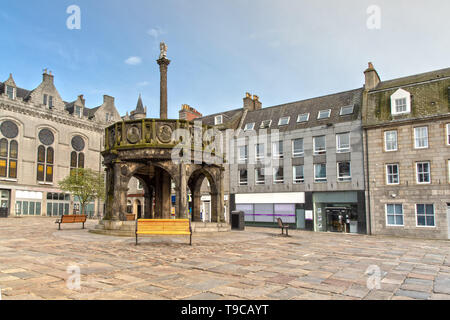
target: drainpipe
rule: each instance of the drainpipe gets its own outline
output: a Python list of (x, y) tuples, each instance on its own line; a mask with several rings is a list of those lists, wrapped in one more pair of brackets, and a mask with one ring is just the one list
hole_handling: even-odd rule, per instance
[(368, 214), (366, 214), (367, 218), (367, 234), (370, 235), (372, 234), (371, 215), (371, 210), (370, 189), (370, 177), (369, 164), (368, 143), (367, 129), (365, 127), (364, 129), (364, 135), (365, 151), (363, 155), (365, 159), (365, 169), (367, 173), (367, 189), (366, 206), (366, 210)]

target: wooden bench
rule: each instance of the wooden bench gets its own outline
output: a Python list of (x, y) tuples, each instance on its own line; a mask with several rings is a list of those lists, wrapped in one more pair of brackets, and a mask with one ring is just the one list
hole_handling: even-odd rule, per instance
[(281, 229), (282, 231), (282, 235), (284, 234), (284, 230), (286, 230), (286, 236), (288, 236), (289, 225), (288, 224), (284, 224), (281, 218), (277, 218), (278, 224), (278, 225)]
[(135, 215), (133, 214), (126, 214), (126, 221), (135, 221), (136, 219)]
[(59, 230), (61, 230), (61, 224), (70, 223), (82, 223), (83, 225), (83, 229), (86, 227), (84, 226), (87, 219), (87, 215), (63, 215), (62, 217), (54, 222), (59, 224)]
[(136, 223), (136, 245), (138, 245), (138, 235), (190, 235), (190, 245), (192, 245), (192, 233), (191, 224), (189, 219), (138, 219)]

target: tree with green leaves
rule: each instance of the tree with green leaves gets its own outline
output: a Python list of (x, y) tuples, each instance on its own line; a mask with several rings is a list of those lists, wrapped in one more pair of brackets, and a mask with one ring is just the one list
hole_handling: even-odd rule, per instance
[(71, 194), (78, 197), (81, 205), (81, 212), (84, 216), (86, 205), (96, 199), (105, 200), (105, 189), (104, 174), (90, 169), (76, 168), (78, 169), (72, 169), (70, 175), (66, 177), (66, 178), (59, 182), (59, 186), (62, 190)]

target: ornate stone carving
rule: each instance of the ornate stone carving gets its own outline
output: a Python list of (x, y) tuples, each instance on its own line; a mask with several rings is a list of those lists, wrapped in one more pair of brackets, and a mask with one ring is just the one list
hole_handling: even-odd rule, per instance
[(169, 125), (165, 124), (161, 125), (160, 124), (157, 135), (160, 141), (164, 143), (170, 143), (172, 139), (172, 134), (173, 130)]
[(115, 128), (111, 128), (111, 130), (109, 132), (108, 136), (108, 140), (110, 148), (114, 147), (115, 143)]
[(140, 141), (141, 137), (141, 133), (139, 128), (136, 126), (132, 126), (128, 128), (127, 133), (127, 139), (129, 143), (134, 144), (135, 144)]

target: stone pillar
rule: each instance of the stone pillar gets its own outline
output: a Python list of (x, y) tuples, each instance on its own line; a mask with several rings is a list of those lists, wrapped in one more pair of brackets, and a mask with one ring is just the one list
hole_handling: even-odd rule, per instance
[[(113, 167), (108, 166), (106, 170), (106, 197), (105, 204), (106, 202), (106, 207), (103, 220), (114, 220), (114, 187), (115, 187), (114, 180), (115, 175)], [(70, 212), (73, 212), (73, 201), (72, 199), (71, 204)]]
[(144, 196), (144, 218), (147, 219), (151, 219), (153, 218), (152, 214), (152, 208), (153, 196), (151, 192), (146, 192)]
[(193, 203), (192, 214), (192, 221), (199, 222), (201, 222), (200, 208), (201, 204), (201, 195), (199, 191), (196, 191), (192, 192), (191, 190)]
[(171, 178), (169, 174), (165, 171), (163, 169), (162, 174), (162, 183), (161, 187), (162, 191), (162, 215), (163, 219), (170, 219), (171, 217)]
[(167, 108), (168, 110), (167, 85), (167, 75), (168, 67), (171, 61), (164, 57), (159, 59), (158, 58), (157, 62), (160, 67), (160, 119), (167, 119), (168, 117), (168, 113)]
[(162, 217), (162, 190), (161, 186), (162, 184), (162, 180), (161, 169), (157, 167), (155, 167), (155, 186), (154, 184), (155, 190), (155, 207), (154, 218), (157, 219), (161, 219)]
[(126, 167), (122, 168), (120, 163), (116, 163), (114, 166), (114, 194), (112, 210), (112, 218), (109, 220), (118, 221), (126, 221), (127, 194), (128, 188), (126, 181), (127, 179), (122, 178), (123, 173), (126, 173)]
[(188, 211), (187, 196), (187, 191), (186, 170), (186, 166), (183, 162), (180, 165), (179, 182), (177, 188), (176, 200), (177, 204), (176, 213), (178, 218), (184, 219), (188, 219), (187, 209)]

